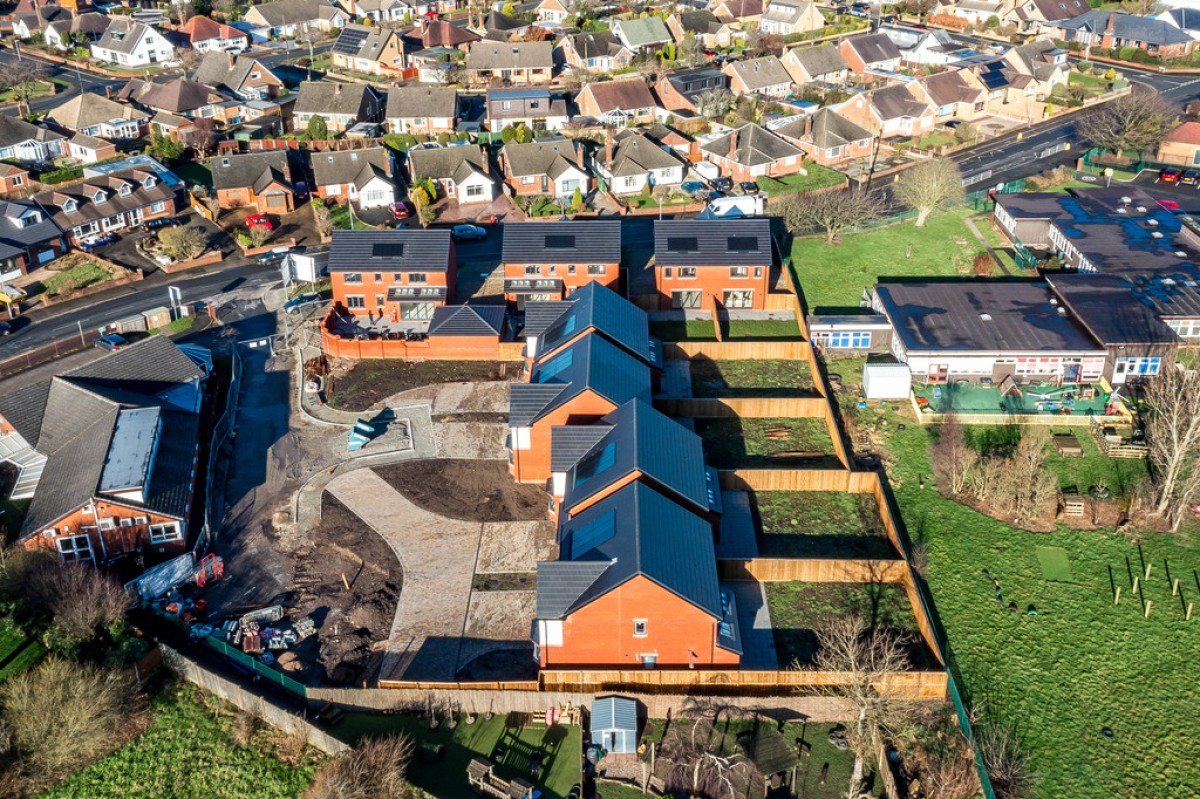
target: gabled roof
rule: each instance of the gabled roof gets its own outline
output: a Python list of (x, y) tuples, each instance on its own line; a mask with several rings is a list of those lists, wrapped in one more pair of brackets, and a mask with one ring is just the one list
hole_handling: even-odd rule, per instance
[(44, 120), (59, 127), (75, 131), (115, 119), (128, 120), (143, 120), (148, 118), (148, 114), (126, 103), (121, 103), (101, 95), (93, 94), (81, 94), (73, 97), (48, 111)]
[(469, 165), (483, 174), (488, 174), (486, 161), (478, 146), (465, 145), (431, 148), (420, 148), (409, 150), (407, 157), (414, 180), (420, 180), (425, 178), (438, 179), (447, 179), (454, 178), (457, 172), (464, 164)]
[(771, 164), (780, 159), (802, 155), (802, 151), (782, 138), (754, 123), (746, 123), (740, 127), (703, 145), (701, 149), (707, 153), (724, 158), (728, 158), (738, 164), (749, 167)]
[(162, 36), (160, 34), (141, 22), (123, 17), (116, 17), (111, 20), (103, 35), (94, 46), (103, 49), (119, 53), (130, 54), (134, 52), (139, 41), (145, 36)]
[(585, 60), (592, 58), (616, 56), (625, 47), (611, 31), (600, 31), (598, 32), (583, 32), (575, 34), (569, 36), (571, 44), (580, 58)]
[(904, 84), (880, 88), (870, 94), (870, 100), (882, 120), (898, 119), (906, 116), (913, 117), (919, 117), (931, 110), (928, 104), (914, 97)]
[(251, 56), (239, 55), (233, 58), (226, 53), (218, 51), (212, 51), (204, 54), (199, 64), (193, 73), (193, 80), (222, 91), (237, 93), (248, 80), (253, 80), (251, 74), (257, 72), (261, 76), (269, 75), (280, 87), (284, 83), (273, 71)]
[[(145, 207), (159, 201), (174, 201), (176, 188), (150, 170), (136, 167), (88, 177), (82, 181), (58, 186), (35, 195), (34, 201), (52, 214), (56, 225), (66, 230), (128, 211)], [(105, 203), (97, 203), (94, 198), (97, 193), (103, 193)], [(128, 186), (129, 192), (123, 197), (120, 192), (122, 186)], [(76, 210), (67, 210), (72, 201)]]
[(763, 12), (763, 0), (710, 0), (708, 7), (714, 10), (723, 7), (728, 10), (731, 16), (736, 19), (745, 17), (760, 16)]
[(327, 18), (329, 13), (336, 12), (346, 16), (342, 11), (321, 0), (277, 0), (273, 2), (252, 6), (251, 10), (257, 12), (270, 27), (282, 27), (286, 25), (298, 24), (314, 20)]
[(791, 78), (777, 56), (769, 55), (760, 58), (731, 62), (726, 66), (725, 71), (732, 78), (736, 76), (749, 92), (757, 91), (769, 87), (792, 83)]
[(650, 399), (650, 376), (645, 364), (602, 336), (590, 333), (547, 359), (541, 359), (533, 366), (530, 383), (515, 383), (510, 388), (509, 426), (527, 426), (589, 390), (618, 406), (635, 398)]
[(356, 150), (313, 152), (310, 157), (314, 178), (314, 185), (318, 187), (339, 184), (356, 183), (356, 179), (364, 169), (371, 171), (372, 166), (386, 177), (391, 175), (391, 161), (390, 150), (381, 146)]
[(0, 146), (11, 146), (26, 141), (32, 140), (41, 142), (56, 141), (67, 138), (61, 134), (39, 125), (35, 125), (14, 116), (0, 115)]
[(709, 9), (686, 11), (679, 13), (676, 18), (682, 31), (699, 35), (710, 34), (716, 34), (725, 23), (720, 20)]
[(192, 17), (179, 30), (193, 46), (198, 42), (216, 39), (223, 39), (232, 40), (248, 38), (246, 33), (230, 26), (217, 22), (210, 17), (198, 14)]
[(872, 133), (828, 107), (823, 107), (811, 116), (811, 127), (805, 132), (809, 121), (804, 118), (797, 118), (774, 130), (778, 134), (799, 141), (808, 142), (821, 149), (829, 149), (872, 138)]
[(812, 4), (806, 0), (773, 0), (768, 3), (762, 16), (763, 20), (771, 21), (786, 24), (796, 24), (810, 9)]
[(449, 22), (441, 20), (434, 20), (426, 23), (421, 35), (422, 46), (426, 48), (439, 47), (458, 48), (480, 40), (481, 36), (463, 27), (455, 26)]
[(466, 61), (466, 68), (472, 70), (525, 69), (551, 69), (553, 65), (553, 43), (548, 41), (511, 43), (505, 42), (480, 41), (470, 44)]
[(218, 103), (228, 98), (215, 89), (193, 80), (182, 78), (174, 78), (159, 82), (134, 77), (118, 91), (118, 98), (139, 104), (145, 107), (174, 114), (186, 114), (211, 104)]
[[(648, 318), (644, 312), (612, 290), (595, 282), (589, 282), (570, 295), (565, 302), (565, 309), (539, 336), (538, 352), (544, 354), (553, 351), (587, 331), (598, 333), (648, 365), (662, 367), (662, 343), (649, 334)], [(576, 223), (581, 224), (602, 224), (598, 223)]]
[(562, 524), (560, 531), (562, 554), (559, 561), (538, 563), (537, 617), (544, 619), (564, 618), (637, 576), (645, 577), (718, 620), (722, 617), (722, 600), (718, 583), (711, 525), (702, 518), (644, 485), (633, 483)]
[(647, 46), (672, 40), (671, 35), (662, 19), (656, 16), (648, 16), (640, 18), (615, 20), (610, 23), (610, 28), (615, 31), (619, 30), (618, 35), (624, 42), (633, 47)]
[(436, 307), (428, 329), (429, 336), (479, 336), (488, 337), (499, 336), (504, 328), (505, 310), (504, 305), (478, 305), (465, 304)]
[[(1032, 0), (1045, 20), (1051, 22), (1067, 19), (1071, 19), (1087, 13), (1091, 10), (1088, 0)], [(1172, 13), (1176, 11), (1185, 9), (1173, 9)], [(1195, 10), (1190, 13), (1195, 14)]]
[(1181, 124), (1166, 134), (1163, 139), (1164, 142), (1178, 143), (1194, 145), (1200, 145), (1200, 122), (1187, 121)]
[[(1168, 9), (1164, 12), (1179, 29), (1186, 31), (1200, 31), (1200, 10), (1189, 8), (1180, 7)], [(1039, 8), (1044, 4), (1055, 4), (1055, 0), (1039, 0)], [(1085, 0), (1075, 0), (1075, 2), (1082, 2), (1086, 8)]]
[(618, 135), (612, 163), (609, 167), (614, 176), (625, 176), (643, 174), (656, 169), (666, 169), (683, 165), (684, 161), (670, 150), (663, 147), (646, 136), (634, 131), (624, 131)]
[(291, 171), (287, 151), (278, 150), (229, 155), (211, 159), (210, 164), (214, 188), (219, 190), (252, 187), (266, 176), (291, 184)]
[(814, 47), (795, 48), (788, 52), (800, 63), (808, 74), (814, 77), (843, 71), (848, 69), (848, 65), (838, 48), (832, 44), (824, 44)]
[(1118, 39), (1159, 45), (1188, 43), (1192, 38), (1173, 25), (1160, 19), (1139, 16), (1121, 12), (1110, 12), (1093, 10), (1074, 18), (1062, 21), (1057, 24), (1062, 30), (1083, 30), (1102, 35), (1111, 23), (1113, 27), (1113, 35)]
[(646, 83), (640, 79), (626, 79), (613, 81), (588, 83), (581, 91), (580, 95), (586, 93), (590, 95), (601, 113), (621, 110), (630, 111), (656, 107), (657, 104)]
[(340, 32), (332, 48), (333, 52), (353, 58), (376, 61), (382, 56), (395, 32), (389, 28), (372, 27), (356, 24), (347, 24)]
[(306, 81), (301, 83), (293, 111), (296, 114), (308, 113), (313, 114), (359, 116), (370, 103), (372, 98), (377, 101), (382, 98), (373, 87), (360, 84), (346, 84), (323, 81)]
[(852, 48), (867, 65), (880, 62), (897, 59), (901, 57), (900, 51), (890, 38), (881, 33), (851, 37), (845, 41), (846, 46)]
[(774, 262), (769, 220), (758, 218), (735, 220), (668, 220), (654, 222), (655, 254), (655, 266), (769, 266)]
[[(32, 202), (24, 201), (0, 201), (0, 243), (16, 246), (23, 249), (30, 245), (56, 238), (62, 233), (50, 216)], [(36, 215), (41, 221), (31, 224), (27, 223)], [(17, 220), (23, 220), (19, 226)]]
[(942, 106), (958, 103), (971, 103), (977, 100), (984, 90), (968, 84), (959, 71), (948, 71), (935, 74), (922, 79), (921, 83), (935, 104)]
[(440, 87), (417, 85), (391, 86), (388, 92), (386, 116), (388, 119), (424, 117), (444, 118), (455, 119), (458, 115), (458, 90), (453, 87)]
[(595, 445), (609, 434), (611, 427), (607, 423), (598, 422), (590, 425), (570, 425), (556, 426), (551, 429), (551, 472), (565, 473), (591, 451)]
[(582, 145), (562, 137), (557, 137), (522, 144), (512, 141), (505, 145), (502, 149), (511, 176), (546, 175), (554, 180), (569, 170), (576, 170), (588, 174), (576, 161), (576, 148)]
[(444, 229), (414, 230), (384, 230), (334, 231), (330, 248), (328, 267), (330, 272), (389, 272), (406, 271), (443, 272), (449, 268), (451, 260), (451, 243), (450, 230)]

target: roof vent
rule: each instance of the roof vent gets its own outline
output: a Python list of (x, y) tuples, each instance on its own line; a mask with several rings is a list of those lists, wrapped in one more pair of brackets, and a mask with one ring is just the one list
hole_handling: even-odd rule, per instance
[(1157, 227), (1159, 224), (1158, 220), (1154, 219), (1148, 219), (1147, 224), (1152, 227)]
[(992, 316), (987, 313), (980, 313), (979, 316), (982, 321), (992, 321)]
[(1140, 213), (1146, 213), (1148, 209), (1144, 206), (1139, 205), (1135, 209)]
[(1052, 306), (1057, 306), (1058, 302), (1057, 298), (1053, 297), (1051, 297), (1049, 301)]
[(1124, 207), (1120, 207), (1115, 210), (1119, 214), (1126, 214), (1128, 210)]
[(1151, 237), (1157, 239), (1161, 239), (1164, 235), (1159, 231), (1152, 231), (1151, 233)]
[(1182, 258), (1186, 258), (1188, 254), (1184, 251), (1180, 250), (1176, 250), (1173, 254), (1177, 257)]
[(1175, 286), (1176, 282), (1173, 278), (1164, 278), (1160, 281), (1162, 286)]
[(1128, 196), (1124, 196), (1120, 198), (1121, 202), (1126, 205), (1130, 204), (1133, 200)]
[(1057, 310), (1057, 314), (1060, 316), (1066, 316), (1067, 314), (1067, 309), (1063, 307), (1059, 307), (1055, 310)]

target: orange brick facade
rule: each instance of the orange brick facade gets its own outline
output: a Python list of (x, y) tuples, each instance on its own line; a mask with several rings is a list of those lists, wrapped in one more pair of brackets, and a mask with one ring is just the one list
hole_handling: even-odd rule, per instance
[(218, 201), (221, 208), (230, 209), (254, 206), (260, 213), (269, 214), (283, 214), (290, 213), (295, 208), (295, 199), (291, 190), (272, 184), (267, 190), (278, 189), (277, 193), (256, 195), (251, 187), (245, 187), (217, 190)]
[[(565, 404), (539, 419), (529, 428), (513, 428), (510, 432), (512, 439), (509, 450), (510, 472), (518, 483), (545, 483), (550, 477), (551, 431), (554, 426), (593, 424), (615, 409), (615, 405), (592, 391), (585, 391)], [(528, 431), (528, 448), (516, 449), (517, 440), (525, 435), (518, 431)]]
[[(345, 312), (359, 316), (385, 316), (399, 321), (428, 319), (432, 308), (453, 302), (453, 292), (455, 281), (454, 250), (451, 244), (450, 259), (446, 270), (423, 272), (389, 272), (367, 271), (356, 273), (341, 271), (331, 272), (334, 305)], [(391, 287), (445, 289), (445, 299), (414, 299), (388, 300), (389, 291)]]
[(512, 280), (528, 280), (532, 281), (549, 279), (561, 281), (561, 290), (534, 290), (518, 292), (506, 291), (505, 298), (508, 303), (516, 303), (521, 299), (545, 301), (563, 299), (588, 283), (596, 282), (614, 291), (618, 291), (619, 273), (619, 263), (554, 263), (526, 264), (504, 263), (504, 276), (506, 284)]
[[(731, 310), (764, 310), (770, 286), (770, 265), (737, 268), (725, 266), (670, 267), (655, 265), (655, 277), (660, 310), (676, 309), (701, 310), (711, 309), (714, 300), (719, 308)], [(746, 274), (735, 273), (734, 269), (744, 269)]]
[[(563, 621), (562, 646), (540, 646), (539, 661), (542, 668), (591, 667), (616, 668), (622, 667), (641, 668), (645, 657), (654, 657), (654, 665), (660, 668), (716, 667), (737, 668), (740, 661), (739, 654), (717, 647), (717, 619), (643, 576), (637, 576), (573, 613)], [(635, 635), (635, 622), (645, 622), (645, 635)]]

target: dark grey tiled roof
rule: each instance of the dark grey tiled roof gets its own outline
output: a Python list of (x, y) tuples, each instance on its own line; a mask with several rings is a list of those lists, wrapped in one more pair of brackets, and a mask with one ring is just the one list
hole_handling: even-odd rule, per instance
[(381, 115), (384, 107), (384, 99), (376, 89), (366, 85), (333, 83), (322, 81), (306, 81), (301, 83), (293, 111), (296, 114), (350, 115), (360, 121), (369, 121)]
[(429, 336), (498, 336), (504, 326), (505, 306), (462, 305), (436, 307), (428, 329)]
[(451, 260), (451, 239), (449, 230), (411, 230), (399, 229), (380, 231), (334, 231), (330, 249), (329, 270), (357, 272), (434, 271), (447, 271)]
[(569, 561), (546, 561), (537, 563), (537, 582), (536, 609), (537, 619), (557, 619), (565, 617), (582, 595), (608, 569), (610, 564), (600, 561), (573, 562)]
[(570, 36), (572, 46), (581, 59), (586, 59), (611, 56), (619, 53), (623, 46), (614, 34), (608, 31), (578, 33)]
[(551, 69), (553, 65), (552, 42), (503, 42), (482, 41), (472, 43), (469, 47), (465, 68), (472, 70), (532, 69)]
[(528, 337), (540, 336), (570, 307), (567, 301), (533, 301), (525, 303), (525, 315), (522, 335)]
[(552, 178), (556, 178), (572, 167), (587, 174), (587, 170), (577, 164), (577, 147), (581, 146), (570, 140), (560, 137), (555, 138), (521, 144), (514, 141), (504, 146), (502, 151), (507, 162), (509, 171), (513, 176), (548, 175)]
[(770, 266), (773, 260), (770, 224), (767, 219), (745, 219), (741, 220), (677, 220), (657, 221), (654, 226), (656, 266)]
[(616, 220), (596, 220), (598, 221), (512, 223), (503, 226), (502, 262), (526, 264), (577, 264), (581, 269), (590, 263), (611, 264), (620, 262), (621, 246), (621, 223)]
[(164, 411), (162, 415), (162, 427), (143, 504), (145, 508), (183, 518), (187, 510), (188, 496), (192, 487), (191, 481), (193, 462), (199, 436), (199, 415), (172, 411)]
[(1149, 345), (1178, 343), (1179, 337), (1161, 319), (1153, 297), (1156, 292), (1165, 299), (1166, 291), (1155, 292), (1153, 288), (1137, 290), (1132, 282), (1113, 276), (1078, 273), (1052, 276), (1049, 280), (1054, 291), (1071, 311), (1100, 343), (1106, 346), (1121, 345)]
[(204, 375), (200, 368), (166, 336), (153, 336), (133, 346), (128, 347), (67, 372), (62, 376), (97, 391), (111, 389), (150, 396), (154, 396), (179, 385), (201, 379)]
[(592, 425), (567, 425), (553, 427), (551, 433), (551, 472), (565, 472), (572, 467), (609, 433), (611, 426), (603, 421)]
[(290, 167), (287, 152), (283, 150), (276, 150), (253, 153), (237, 154), (211, 159), (210, 163), (214, 187), (218, 189), (226, 189), (252, 187), (263, 175), (273, 172), (283, 177), (284, 180), (290, 182)]
[(25, 141), (32, 140), (43, 142), (60, 140), (67, 138), (61, 134), (43, 127), (29, 123), (17, 117), (4, 115), (0, 117), (0, 146), (11, 146)]
[(1190, 41), (1190, 37), (1171, 24), (1159, 19), (1120, 12), (1093, 10), (1074, 18), (1059, 22), (1058, 26), (1065, 30), (1083, 30), (1098, 34), (1106, 31), (1111, 17), (1116, 39), (1161, 45), (1170, 44), (1182, 44)]
[(670, 150), (661, 146), (645, 136), (637, 133), (628, 132), (618, 137), (611, 167), (612, 173), (616, 176), (639, 175), (655, 169), (667, 169), (683, 165), (684, 161)]
[(847, 63), (835, 45), (831, 44), (826, 44), (814, 47), (798, 48), (791, 51), (809, 75), (815, 77), (843, 71), (848, 69)]
[(538, 353), (545, 354), (578, 337), (586, 331), (593, 330), (650, 365), (660, 367), (662, 362), (661, 342), (649, 335), (649, 325), (646, 313), (610, 289), (594, 282), (585, 284), (568, 298), (569, 307), (540, 335)]
[(0, 415), (33, 447), (37, 447), (44, 414), (52, 381), (47, 380), (31, 384), (6, 394), (0, 395)]
[(878, 33), (861, 36), (857, 36), (847, 39), (847, 45), (854, 49), (864, 62), (869, 65), (873, 63), (897, 59), (901, 57), (900, 49), (885, 34)]
[(878, 89), (870, 95), (872, 103), (880, 114), (881, 118), (886, 120), (900, 118), (905, 116), (919, 117), (928, 111), (929, 107), (926, 103), (915, 98), (905, 85), (897, 85)]
[(805, 135), (805, 128), (808, 120), (799, 117), (774, 130), (780, 135), (801, 141), (808, 140), (818, 147), (825, 149), (846, 145), (854, 142), (872, 138), (872, 133), (827, 107), (823, 107), (811, 116), (811, 129)]
[[(34, 204), (26, 201), (0, 201), (0, 242), (23, 247), (57, 238), (61, 235), (61, 231), (51, 218)], [(16, 226), (15, 221), (31, 211), (40, 215), (42, 221), (23, 227)]]
[(392, 175), (390, 150), (384, 147), (374, 147), (357, 150), (349, 150), (333, 152), (313, 152), (310, 157), (314, 178), (315, 187), (355, 182), (355, 178), (366, 167), (375, 167), (386, 177)]
[(407, 156), (413, 179), (420, 180), (425, 178), (438, 179), (448, 179), (454, 177), (458, 169), (466, 163), (472, 164), (485, 174), (489, 172), (483, 155), (478, 147), (469, 145), (459, 145), (434, 148), (423, 148), (410, 150)]
[(452, 118), (458, 116), (458, 90), (452, 87), (436, 87), (416, 85), (394, 86), (389, 89), (386, 107), (387, 119), (423, 117)]
[(741, 165), (748, 167), (768, 165), (784, 158), (802, 156), (802, 151), (782, 138), (754, 123), (748, 123), (725, 135), (715, 139), (702, 146), (702, 150), (717, 156), (729, 158), (731, 149), (731, 139), (735, 136), (732, 160)]

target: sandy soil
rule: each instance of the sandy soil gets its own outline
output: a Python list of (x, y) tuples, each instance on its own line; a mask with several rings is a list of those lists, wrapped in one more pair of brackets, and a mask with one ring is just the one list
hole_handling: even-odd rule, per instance
[(476, 573), (482, 574), (501, 573), (523, 573), (536, 571), (536, 561), (552, 559), (556, 545), (554, 541), (554, 524), (547, 519), (519, 524), (511, 523), (501, 525), (483, 524)]
[(468, 521), (495, 522), (540, 520), (545, 517), (546, 493), (540, 486), (514, 483), (502, 461), (442, 460), (414, 461), (373, 468), (378, 475), (420, 508), (446, 517)]

